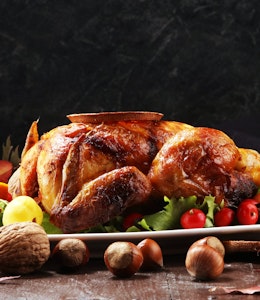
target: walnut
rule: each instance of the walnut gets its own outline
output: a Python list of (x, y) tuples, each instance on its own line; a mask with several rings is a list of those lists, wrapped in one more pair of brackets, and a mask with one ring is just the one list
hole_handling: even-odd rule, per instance
[(36, 223), (32, 222), (22, 222), (0, 227), (0, 271), (4, 273), (13, 274), (27, 274), (39, 270), (48, 259), (50, 255), (50, 243), (48, 237), (46, 233), (42, 227)]

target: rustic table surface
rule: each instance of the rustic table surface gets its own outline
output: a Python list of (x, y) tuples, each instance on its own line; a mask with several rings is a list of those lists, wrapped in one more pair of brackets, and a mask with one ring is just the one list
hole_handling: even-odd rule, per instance
[(113, 276), (106, 268), (102, 258), (96, 258), (90, 259), (89, 263), (83, 268), (74, 272), (66, 273), (60, 271), (59, 267), (52, 262), (48, 262), (40, 272), (14, 279), (1, 282), (0, 293), (0, 299), (15, 299), (21, 300), (30, 299), (44, 300), (49, 299), (64, 300), (89, 299), (96, 300), (107, 299), (123, 300), (130, 299), (134, 300), (170, 299), (201, 299), (259, 299), (259, 292), (252, 295), (244, 295), (238, 292), (227, 294), (222, 290), (222, 287), (227, 287), (239, 289), (260, 285), (260, 258), (257, 253), (229, 255), (225, 259), (225, 267), (224, 271), (220, 277), (213, 281), (199, 281), (192, 279), (186, 270), (184, 265), (185, 255), (178, 254), (164, 257), (164, 267), (161, 271), (151, 272), (142, 272), (136, 273), (133, 277), (126, 279), (119, 279)]

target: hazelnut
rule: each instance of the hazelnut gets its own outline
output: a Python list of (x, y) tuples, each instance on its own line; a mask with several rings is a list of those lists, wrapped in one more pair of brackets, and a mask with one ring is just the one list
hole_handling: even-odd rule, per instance
[(185, 261), (185, 265), (187, 270), (189, 274), (197, 279), (204, 280), (211, 280), (216, 278), (223, 272), (224, 268), (224, 247), (220, 240), (214, 237), (208, 237), (203, 239), (199, 240), (192, 244), (188, 250)]
[(143, 260), (142, 269), (145, 270), (153, 270), (164, 267), (163, 266), (163, 257), (161, 248), (157, 242), (152, 239), (147, 238), (138, 243), (137, 246), (141, 251), (143, 255)]
[(75, 238), (66, 238), (68, 239), (63, 239), (58, 242), (52, 251), (52, 257), (61, 267), (66, 269), (79, 267), (85, 265), (89, 261), (89, 257), (90, 255), (89, 250), (87, 246), (82, 240)]
[(104, 253), (104, 261), (109, 271), (113, 274), (118, 277), (129, 277), (135, 274), (140, 268), (143, 262), (143, 256), (141, 250), (134, 244), (130, 242), (119, 241), (113, 243), (108, 246)]

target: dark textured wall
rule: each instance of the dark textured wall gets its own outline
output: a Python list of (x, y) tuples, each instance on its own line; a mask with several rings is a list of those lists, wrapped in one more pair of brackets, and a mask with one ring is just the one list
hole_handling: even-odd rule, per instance
[(0, 7), (0, 139), (2, 143), (10, 133), (14, 144), (23, 145), (25, 136), (32, 121), (40, 117), (39, 129), (41, 133), (61, 124), (69, 123), (65, 114), (80, 112), (92, 112), (118, 110), (146, 110), (159, 111), (165, 114), (166, 118), (187, 122), (194, 125), (210, 126), (222, 129), (231, 134), (241, 146), (259, 148), (260, 128), (259, 122), (260, 108), (260, 0), (191, 0), (169, 1), (141, 0), (132, 1), (120, 0), (23, 0), (0, 0)]

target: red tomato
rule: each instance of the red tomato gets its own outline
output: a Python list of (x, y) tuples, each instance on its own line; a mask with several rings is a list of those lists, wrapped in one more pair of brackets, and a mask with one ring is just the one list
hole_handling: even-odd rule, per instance
[(196, 228), (200, 228), (204, 227), (206, 220), (206, 216), (204, 212), (199, 209), (193, 208), (183, 213), (180, 220), (181, 226), (185, 229)]
[(132, 213), (126, 216), (123, 222), (123, 228), (125, 231), (130, 227), (135, 225), (136, 223), (137, 222), (143, 218), (143, 215), (139, 213), (135, 212), (136, 213)]
[(256, 199), (252, 198), (249, 198), (245, 199), (241, 202), (244, 203), (251, 203), (255, 205), (257, 205), (259, 203)]
[(247, 200), (241, 202), (238, 207), (237, 210), (236, 216), (239, 223), (239, 224), (246, 225), (256, 224), (258, 220), (259, 212), (258, 214), (258, 209), (257, 207), (251, 199), (247, 199)]
[(214, 225), (218, 227), (223, 226), (227, 226), (231, 225), (235, 217), (235, 212), (231, 208), (225, 207), (220, 210), (214, 215)]

